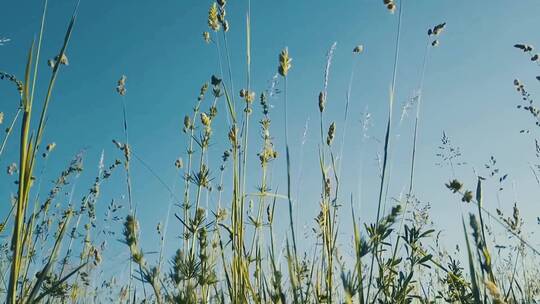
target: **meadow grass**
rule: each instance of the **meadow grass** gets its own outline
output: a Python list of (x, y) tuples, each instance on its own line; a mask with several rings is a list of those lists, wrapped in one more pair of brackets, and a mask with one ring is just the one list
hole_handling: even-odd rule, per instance
[[(208, 12), (208, 31), (202, 34), (209, 47), (216, 47), (220, 74), (211, 76), (200, 88), (191, 113), (185, 116), (183, 124), (187, 153), (186, 161), (177, 159), (175, 166), (183, 180), (180, 198), (143, 159), (129, 143), (127, 76), (121, 76), (116, 87), (122, 106), (123, 141), (113, 141), (122, 156), (106, 166), (102, 154), (98, 173), (88, 192), (79, 203), (55, 204), (58, 194), (82, 173), (82, 154), (77, 155), (56, 180), (48, 196), (43, 199), (38, 196), (42, 173), (35, 177), (36, 164), (45, 162), (56, 144), (42, 145), (49, 105), (53, 100), (54, 85), (68, 61), (66, 51), (75, 25), (78, 3), (57, 56), (49, 61), (52, 72), (41, 106), (34, 102), (43, 32), (47, 11), (45, 0), (39, 36), (29, 47), (24, 78), (20, 79), (6, 72), (0, 72), (0, 78), (14, 83), (21, 98), (6, 131), (0, 150), (0, 158), (15, 126), (20, 122), (19, 163), (8, 168), (8, 175), (18, 172), (17, 193), (0, 227), (1, 232), (10, 236), (2, 247), (0, 296), (8, 303), (277, 303), (532, 303), (540, 299), (539, 268), (534, 266), (540, 253), (524, 236), (522, 219), (516, 204), (508, 217), (499, 209), (494, 213), (483, 206), (483, 177), (479, 176), (473, 191), (456, 178), (454, 163), (460, 152), (453, 148), (446, 154), (449, 139), (444, 134), (440, 157), (452, 168), (452, 176), (444, 187), (457, 196), (456, 204), (474, 204), (476, 212), (461, 217), (466, 253), (454, 256), (445, 251), (430, 220), (429, 209), (415, 197), (415, 174), (424, 82), (431, 49), (437, 47), (446, 23), (441, 23), (427, 30), (418, 94), (408, 107), (416, 107), (412, 137), (407, 195), (388, 210), (385, 206), (390, 181), (394, 130), (394, 101), (398, 71), (404, 1), (384, 0), (380, 8), (392, 13), (397, 12), (392, 79), (389, 90), (387, 119), (382, 154), (375, 221), (362, 223), (355, 207), (358, 199), (340, 188), (344, 148), (346, 144), (345, 130), (339, 130), (335, 122), (327, 123), (325, 112), (334, 105), (328, 103), (328, 86), (335, 43), (328, 50), (322, 90), (312, 105), (319, 108), (320, 138), (318, 157), (321, 183), (319, 209), (315, 217), (315, 243), (311, 252), (303, 250), (298, 241), (295, 215), (300, 205), (299, 183), (293, 184), (292, 167), (295, 162), (290, 152), (288, 101), (288, 79), (295, 76), (293, 51), (285, 46), (277, 57), (276, 75), (271, 88), (258, 94), (252, 90), (251, 7), (249, 0), (246, 10), (246, 84), (238, 93), (234, 90), (228, 36), (230, 28), (226, 14), (227, 0), (212, 2)], [(96, 205), (100, 197), (100, 186), (119, 168), (124, 168), (127, 199), (126, 211), (113, 201), (107, 207), (107, 217), (114, 221), (129, 254), (129, 278), (119, 283), (113, 275), (105, 282), (97, 282), (97, 271), (106, 253), (94, 238), (98, 232), (114, 238), (114, 232), (96, 226)], [(164, 226), (156, 228), (160, 238), (159, 259), (148, 258), (141, 240), (136, 201), (132, 196), (132, 177), (130, 163), (139, 161), (171, 194)], [(273, 133), (269, 98), (274, 97), (274, 86), (282, 84), (284, 147), (277, 147)], [(497, 241), (490, 239), (493, 229), (500, 229), (514, 242), (511, 249), (514, 254), (507, 262), (492, 258)], [(338, 232), (348, 220), (352, 222), (353, 257), (346, 260), (338, 241)], [(276, 244), (275, 210), (282, 207), (287, 202), (288, 221), (283, 246)], [(350, 99), (356, 64), (362, 57), (363, 45), (352, 48), (353, 60), (345, 104), (344, 126), (347, 127)], [(514, 85), (524, 101), (522, 108), (539, 121), (539, 113), (523, 83), (516, 79)], [(182, 239), (172, 257), (165, 257), (166, 235), (170, 229), (179, 233)], [(272, 190), (271, 171), (282, 169), (286, 178), (286, 190)], [(248, 140), (255, 112), (260, 119), (258, 129), (261, 140), (258, 147)], [(257, 193), (248, 193), (247, 175), (261, 174)], [(222, 155), (211, 155), (211, 143), (225, 141), (228, 146)], [(516, 44), (516, 48), (528, 54), (534, 63), (540, 60), (530, 45)], [(174, 224), (168, 222), (174, 201), (179, 208)], [(209, 157), (222, 157), (219, 167), (211, 168)], [(218, 198), (213, 210), (203, 202), (211, 196)], [(215, 126), (218, 115), (226, 115), (226, 126)], [(271, 162), (283, 157), (285, 168), (274, 168)], [(31, 118), (37, 106), (41, 111), (35, 127)], [(259, 160), (259, 168), (247, 166), (254, 155)], [(351, 219), (341, 217), (343, 208), (351, 211)], [(340, 131), (343, 135), (338, 149), (335, 143)], [(227, 70), (228, 79), (224, 79), (223, 65)], [(74, 185), (68, 192), (73, 197)]]

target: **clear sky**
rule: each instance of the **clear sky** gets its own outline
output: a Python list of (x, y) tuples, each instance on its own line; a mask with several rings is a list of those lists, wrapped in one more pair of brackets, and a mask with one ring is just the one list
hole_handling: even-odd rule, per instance
[[(518, 201), (529, 234), (538, 232), (539, 188), (529, 166), (540, 162), (535, 156), (534, 137), (538, 133), (530, 116), (515, 108), (521, 99), (512, 84), (514, 77), (522, 78), (531, 93), (540, 93), (535, 78), (540, 69), (512, 45), (526, 43), (540, 46), (540, 2), (536, 0), (508, 1), (453, 1), (405, 0), (397, 3), (404, 6), (400, 58), (398, 68), (391, 154), (391, 175), (388, 205), (407, 188), (414, 110), (400, 123), (401, 107), (418, 89), (427, 29), (441, 22), (448, 22), (438, 48), (432, 49), (427, 67), (420, 124), (415, 193), (422, 202), (431, 202), (431, 216), (449, 249), (462, 240), (458, 197), (451, 194), (443, 184), (453, 177), (450, 168), (437, 166), (437, 154), (443, 131), (462, 152), (462, 160), (468, 164), (456, 168), (455, 175), (473, 190), (476, 184), (473, 168), (482, 175), (489, 175), (484, 166), (493, 155), (501, 172), (509, 174), (497, 201), (498, 183), (494, 178), (486, 181), (485, 207), (492, 211), (499, 206), (509, 215), (514, 201)], [(56, 142), (57, 147), (46, 167), (41, 188), (45, 196), (52, 181), (78, 151), (85, 150), (85, 171), (76, 183), (75, 200), (80, 199), (91, 185), (102, 149), (108, 162), (122, 157), (110, 140), (123, 138), (121, 100), (114, 90), (120, 75), (127, 75), (127, 104), (131, 144), (134, 150), (179, 195), (183, 185), (174, 168), (174, 159), (185, 156), (186, 140), (181, 130), (184, 114), (191, 112), (201, 85), (213, 74), (220, 74), (215, 48), (202, 40), (202, 32), (207, 30), (207, 12), (211, 2), (197, 0), (127, 1), (83, 0), (68, 52), (70, 65), (60, 71), (49, 114), (44, 142)], [(319, 142), (317, 96), (322, 89), (326, 54), (333, 42), (338, 42), (330, 73), (326, 123), (337, 121), (336, 147), (339, 151), (343, 129), (347, 127), (342, 168), (344, 211), (342, 215), (350, 223), (348, 197), (353, 193), (362, 220), (372, 220), (376, 211), (378, 176), (377, 153), (381, 152), (388, 105), (388, 92), (391, 81), (397, 16), (389, 14), (380, 0), (298, 1), (252, 1), (252, 87), (259, 94), (277, 72), (277, 60), (280, 50), (287, 46), (294, 63), (288, 81), (290, 119), (289, 123), (294, 191), (298, 197), (299, 234), (310, 235), (317, 214), (320, 185), (317, 152)], [(0, 36), (12, 39), (0, 48), (0, 70), (23, 77), (26, 53), (39, 28), (42, 0), (4, 1), (0, 4)], [(165, 217), (170, 199), (169, 191), (136, 159), (133, 163), (133, 195), (138, 204), (145, 249), (152, 251), (158, 248), (154, 226)], [(245, 19), (247, 0), (228, 2), (228, 17), (231, 27), (228, 38), (236, 94), (245, 82)], [(50, 0), (42, 57), (47, 60), (58, 53), (75, 1)], [(126, 205), (124, 173), (119, 171), (103, 185), (98, 217), (112, 198)], [(271, 103), (272, 130), (278, 152), (284, 156), (283, 99), (279, 94)], [(5, 124), (11, 121), (18, 104), (17, 93), (9, 82), (0, 83), (0, 110), (5, 113)], [(225, 142), (225, 107), (221, 107), (210, 158), (215, 174)], [(249, 188), (255, 192), (259, 177), (257, 153), (260, 146), (257, 125), (252, 123)], [(353, 60), (352, 48), (358, 44), (364, 45), (364, 52), (358, 58), (352, 90), (348, 126), (343, 125), (345, 97)], [(14, 178), (2, 174), (0, 215), (7, 214), (9, 195), (15, 192)], [(286, 190), (284, 157), (273, 164), (272, 189)], [(9, 142), (0, 164), (4, 168), (18, 159), (16, 134)], [(171, 218), (169, 256), (173, 252), (181, 224)], [(37, 98), (42, 98), (49, 72), (44, 59)], [(111, 250), (117, 262), (127, 259), (127, 250), (113, 243)], [(367, 131), (368, 139), (363, 138), (361, 119), (367, 110), (371, 115), (372, 124)], [(346, 252), (351, 235), (350, 225), (344, 223), (341, 231)], [(285, 224), (287, 209), (284, 200), (277, 211)], [(359, 171), (362, 177), (361, 202), (358, 198)], [(538, 249), (540, 238), (531, 234), (530, 240)], [(260, 110), (256, 105), (253, 121), (260, 119)], [(531, 134), (518, 134), (523, 128), (531, 128)], [(301, 144), (307, 122), (305, 144)], [(113, 228), (120, 233), (121, 223)]]

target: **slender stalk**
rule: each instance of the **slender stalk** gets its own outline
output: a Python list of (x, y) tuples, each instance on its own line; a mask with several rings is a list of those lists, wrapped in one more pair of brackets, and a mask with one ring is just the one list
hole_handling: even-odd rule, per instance
[(293, 203), (291, 193), (291, 183), (290, 160), (290, 155), (288, 133), (288, 127), (287, 94), (287, 78), (285, 75), (284, 80), (284, 105), (285, 127), (286, 154), (287, 183), (287, 196), (289, 203), (289, 217), (291, 230), (293, 247), (295, 256), (296, 256), (297, 251), (296, 238), (296, 234), (294, 229), (293, 210)]
[(416, 108), (416, 114), (413, 135), (413, 144), (411, 158), (409, 185), (407, 197), (406, 197), (403, 215), (400, 222), (397, 235), (392, 257), (392, 262), (395, 261), (400, 240), (400, 236), (402, 231), (404, 221), (413, 192), (416, 155), (417, 142), (418, 134), (418, 128), (419, 124), (421, 103), (423, 95), (424, 80), (425, 76), (426, 68), (428, 61), (430, 47), (431, 43), (430, 43), (429, 36), (426, 40), (426, 44), (421, 72), (420, 83), (418, 93), (417, 103)]
[(341, 170), (344, 157), (343, 152), (346, 140), (346, 131), (348, 128), (348, 121), (350, 102), (352, 87), (353, 82), (355, 73), (355, 69), (358, 63), (358, 60), (356, 54), (353, 54), (353, 61), (350, 74), (348, 88), (346, 94), (346, 101), (345, 105), (344, 118), (342, 136), (339, 157), (340, 157), (338, 171), (341, 177)]
[[(121, 96), (122, 111), (123, 117), (123, 128), (125, 144), (123, 145), (125, 160), (124, 164), (126, 176), (126, 184), (128, 195), (129, 213), (135, 216), (137, 211), (136, 206), (133, 205), (132, 194), (132, 186), (130, 166), (130, 154), (131, 148), (129, 144), (129, 134), (127, 114), (127, 109), (125, 100), (125, 96)], [(133, 262), (130, 258), (129, 267), (129, 273), (128, 294), (131, 294), (132, 283), (133, 279)], [(144, 293), (146, 293), (144, 283), (143, 288)], [(142, 280), (142, 270), (141, 273), (141, 282)]]
[(32, 64), (34, 46), (33, 42), (29, 51), (25, 77), (23, 97), (23, 105), (24, 109), (21, 129), (20, 150), (19, 186), (16, 208), (13, 236), (13, 253), (7, 298), (7, 302), (15, 304), (17, 299), (17, 290), (23, 247), (22, 240), (22, 236), (26, 203), (27, 201), (25, 197), (29, 190), (24, 188), (30, 186), (26, 183), (28, 147), (28, 143), (30, 125), (31, 111), (31, 100), (29, 97), (29, 86), (30, 68)]
[(19, 116), (22, 111), (22, 107), (19, 107), (16, 112), (15, 116), (7, 129), (6, 128), (7, 131), (5, 136), (0, 147), (0, 158), (2, 155), (4, 150), (10, 135), (11, 135), (12, 132), (15, 124)]
[(163, 262), (163, 256), (165, 251), (164, 248), (169, 224), (170, 216), (173, 204), (175, 200), (174, 192), (176, 188), (178, 179), (180, 174), (178, 170), (174, 178), (172, 191), (169, 203), (167, 209), (166, 217), (163, 229), (163, 234), (161, 239), (160, 246), (158, 264), (157, 273), (159, 274), (161, 270)]
[[(190, 205), (190, 188), (192, 176), (191, 177), (192, 172), (194, 148), (194, 143), (195, 125), (200, 108), (201, 103), (203, 99), (199, 99), (195, 107), (194, 107), (190, 125), (188, 126), (189, 130), (184, 130), (189, 133), (189, 147), (187, 151), (188, 157), (188, 162), (184, 179), (185, 179), (184, 190), (183, 203), (182, 207), (184, 212), (184, 220), (187, 224), (189, 219)], [(183, 233), (182, 237), (184, 241), (183, 242), (184, 252), (188, 251), (187, 250), (188, 243), (187, 234), (187, 229), (186, 225), (183, 225)]]
[[(385, 187), (386, 170), (388, 159), (388, 154), (390, 143), (390, 138), (392, 122), (393, 106), (398, 65), (400, 44), (401, 31), (403, 11), (404, 1), (400, 1), (399, 14), (397, 28), (393, 69), (392, 82), (390, 92), (388, 118), (386, 130), (383, 159), (383, 165), (381, 175), (376, 220), (376, 225), (378, 225), (380, 218), (384, 185)], [(366, 298), (369, 300), (370, 290), (372, 284), (374, 260), (377, 253), (378, 244), (374, 244), (372, 252), (372, 257), (370, 265), (370, 270), (367, 294)]]

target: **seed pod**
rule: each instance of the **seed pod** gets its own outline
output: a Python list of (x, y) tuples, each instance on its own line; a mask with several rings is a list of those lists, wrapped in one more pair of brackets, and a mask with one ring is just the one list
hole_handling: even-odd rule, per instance
[(56, 56), (55, 60), (61, 64), (64, 65), (69, 65), (69, 61), (67, 57), (64, 52), (60, 58), (58, 57), (60, 56)]
[(191, 127), (191, 118), (187, 115), (185, 115), (184, 120), (184, 128), (185, 130), (189, 130)]
[(245, 96), (246, 102), (251, 103), (254, 101), (255, 97), (255, 92), (251, 91), (246, 93), (248, 94)]
[(229, 132), (228, 136), (229, 138), (229, 139), (233, 145), (236, 145), (236, 138), (237, 140), (236, 133), (237, 133), (236, 128), (234, 125)]
[(292, 67), (291, 63), (293, 59), (289, 57), (288, 48), (284, 48), (281, 52), (279, 56), (279, 64), (278, 71), (281, 76), (286, 77), (290, 68)]
[(435, 35), (439, 35), (444, 29), (446, 25), (446, 22), (439, 24), (434, 27), (433, 30), (433, 34)]
[(395, 2), (394, 4), (393, 2), (389, 4), (388, 3), (387, 8), (390, 12), (391, 13), (393, 14), (395, 12), (396, 8)]
[(211, 39), (210, 37), (210, 33), (206, 31), (204, 33), (203, 31), (203, 36), (204, 40), (206, 43), (210, 43)]
[(125, 88), (127, 77), (124, 75), (122, 75), (120, 79), (117, 81), (117, 85), (116, 90), (121, 96), (125, 96), (127, 91), (126, 86)]
[(331, 192), (331, 183), (330, 178), (327, 177), (325, 180), (324, 187), (325, 191), (325, 195), (328, 197), (330, 196)]
[(175, 166), (177, 169), (181, 169), (183, 166), (183, 162), (182, 158), (178, 158), (175, 162)]
[(362, 53), (364, 48), (363, 45), (358, 45), (353, 49), (353, 53), (360, 54), (358, 53)]
[(473, 194), (472, 191), (468, 190), (463, 194), (462, 201), (465, 202), (469, 203), (471, 202), (473, 198)]
[(208, 127), (210, 125), (211, 121), (210, 117), (205, 113), (204, 112), (200, 114), (201, 122), (205, 127)]
[(318, 97), (319, 103), (319, 109), (321, 113), (323, 112), (325, 107), (326, 99), (325, 93), (321, 91), (319, 94), (319, 99)]
[(327, 145), (331, 146), (330, 145), (332, 144), (335, 134), (335, 129), (336, 127), (334, 122), (332, 122), (329, 128), (327, 138)]
[(219, 19), (218, 14), (218, 9), (216, 3), (213, 3), (209, 10), (208, 15), (208, 24), (210, 28), (211, 29), (216, 32), (219, 31), (220, 27)]
[(8, 175), (12, 175), (17, 172), (17, 165), (14, 163), (10, 164), (7, 168), (7, 173)]
[(53, 142), (51, 143), (46, 146), (46, 150), (47, 152), (51, 152), (56, 146), (55, 142)]

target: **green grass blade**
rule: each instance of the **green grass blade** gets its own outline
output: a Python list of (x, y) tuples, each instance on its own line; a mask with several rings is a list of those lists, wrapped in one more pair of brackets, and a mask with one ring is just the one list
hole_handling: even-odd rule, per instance
[(464, 234), (467, 248), (467, 253), (469, 264), (469, 270), (471, 278), (472, 290), (473, 295), (475, 300), (475, 303), (481, 303), (480, 298), (481, 300), (479, 286), (477, 280), (476, 269), (475, 271), (474, 261), (472, 253), (470, 246), (469, 240), (466, 227), (465, 224), (463, 217), (462, 220), (462, 225), (464, 230)]

